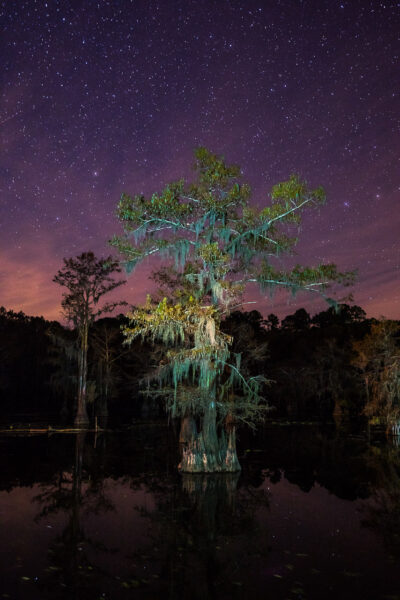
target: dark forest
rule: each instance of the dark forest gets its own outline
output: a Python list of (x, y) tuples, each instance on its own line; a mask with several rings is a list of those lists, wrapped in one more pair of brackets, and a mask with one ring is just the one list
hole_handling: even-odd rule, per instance
[[(265, 393), (268, 402), (267, 421), (282, 419), (298, 421), (310, 420), (344, 423), (352, 420), (388, 428), (397, 422), (399, 411), (397, 392), (400, 370), (395, 368), (400, 344), (398, 321), (367, 319), (361, 307), (344, 304), (337, 309), (329, 308), (312, 317), (302, 308), (280, 321), (272, 312), (266, 319), (257, 311), (234, 311), (222, 324), (222, 330), (234, 338), (233, 351), (242, 354), (242, 367), (249, 376), (263, 373), (267, 379)], [(78, 347), (76, 332), (55, 321), (50, 322), (41, 317), (28, 316), (2, 307), (0, 311), (0, 382), (2, 393), (2, 420), (4, 425), (16, 427), (29, 425), (72, 425), (76, 406)], [(125, 316), (99, 318), (89, 332), (88, 361), (88, 409), (91, 427), (107, 425), (130, 425), (133, 421), (166, 418), (162, 399), (150, 399), (141, 393), (147, 386), (147, 377), (160, 361), (163, 347), (136, 340), (129, 346), (123, 344), (121, 328), (127, 321)]]

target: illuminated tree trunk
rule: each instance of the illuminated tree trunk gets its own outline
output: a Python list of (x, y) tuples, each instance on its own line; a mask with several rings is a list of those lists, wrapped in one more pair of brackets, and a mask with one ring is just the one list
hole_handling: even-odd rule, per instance
[[(233, 419), (228, 416), (223, 426), (217, 427), (217, 409), (216, 400), (217, 380), (218, 376), (211, 360), (206, 367), (209, 373), (207, 392), (209, 400), (202, 419), (201, 430), (197, 433), (193, 426), (190, 435), (186, 432), (186, 442), (182, 447), (182, 460), (178, 467), (181, 472), (196, 473), (237, 472), (241, 470), (236, 451), (235, 429)], [(208, 319), (205, 328), (208, 344), (216, 345), (215, 332), (215, 323), (214, 319)]]
[(215, 392), (214, 392), (202, 420), (202, 428), (198, 433), (195, 427), (191, 426), (191, 434), (187, 435), (189, 429), (187, 420), (191, 418), (186, 417), (185, 428), (185, 435), (181, 432), (180, 440), (181, 442), (182, 456), (181, 461), (178, 467), (181, 472), (190, 473), (196, 473), (237, 472), (241, 470), (236, 451), (236, 445), (235, 428), (233, 423), (227, 423), (225, 426), (218, 428), (216, 420), (217, 416), (215, 398)]

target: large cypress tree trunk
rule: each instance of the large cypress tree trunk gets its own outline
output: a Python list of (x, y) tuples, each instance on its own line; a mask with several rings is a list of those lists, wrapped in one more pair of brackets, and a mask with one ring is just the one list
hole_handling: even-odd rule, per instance
[(241, 470), (241, 467), (237, 456), (236, 447), (236, 429), (233, 417), (229, 413), (225, 421), (225, 425), (227, 436), (227, 443), (225, 455), (225, 470), (228, 472), (237, 472)]
[(241, 470), (236, 451), (236, 445), (235, 428), (232, 422), (219, 428), (217, 426), (217, 416), (215, 399), (215, 393), (208, 405), (203, 417), (201, 430), (197, 432), (195, 427), (191, 427), (191, 435), (187, 435), (188, 428), (186, 422), (186, 435), (181, 434), (180, 438), (182, 454), (181, 461), (178, 468), (181, 472), (190, 473), (209, 473), (226, 472), (233, 473)]
[(192, 437), (197, 435), (197, 428), (195, 419), (190, 415), (187, 414), (181, 419), (181, 423), (179, 437), (179, 443), (183, 449), (191, 441)]
[[(181, 472), (192, 473), (209, 473), (228, 472), (233, 473), (241, 470), (236, 451), (236, 440), (233, 419), (228, 417), (223, 426), (217, 426), (217, 410), (216, 406), (217, 386), (217, 375), (213, 364), (210, 360), (208, 364), (208, 370), (210, 374), (206, 391), (208, 402), (202, 418), (201, 429), (198, 433), (193, 427), (191, 435), (186, 435), (186, 440), (181, 446), (182, 458), (178, 468)], [(216, 345), (215, 332), (215, 320), (209, 319), (205, 324), (205, 330), (207, 341), (210, 345)]]

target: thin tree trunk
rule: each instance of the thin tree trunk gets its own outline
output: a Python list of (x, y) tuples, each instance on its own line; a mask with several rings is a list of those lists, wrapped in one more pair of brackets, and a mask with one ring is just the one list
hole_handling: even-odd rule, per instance
[(87, 382), (87, 363), (88, 341), (88, 324), (85, 323), (82, 330), (81, 339), (80, 357), (79, 361), (78, 388), (78, 400), (77, 411), (74, 423), (77, 428), (86, 428), (89, 424), (89, 419), (87, 413), (86, 404)]
[(101, 428), (106, 428), (108, 419), (108, 408), (107, 397), (104, 393), (96, 400), (96, 418), (98, 419), (98, 423)]

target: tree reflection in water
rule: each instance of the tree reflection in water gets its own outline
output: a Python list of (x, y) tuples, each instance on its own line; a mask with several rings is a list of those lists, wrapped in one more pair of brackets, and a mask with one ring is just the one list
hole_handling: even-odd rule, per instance
[(41, 578), (39, 587), (43, 593), (48, 593), (50, 597), (54, 598), (64, 590), (70, 598), (83, 598), (87, 592), (101, 591), (104, 587), (102, 580), (105, 574), (92, 561), (89, 555), (92, 548), (97, 551), (110, 552), (103, 544), (92, 539), (86, 535), (82, 523), (83, 518), (91, 514), (97, 515), (106, 512), (115, 510), (113, 503), (106, 497), (104, 486), (104, 479), (101, 475), (97, 477), (88, 477), (84, 470), (85, 446), (86, 431), (76, 434), (74, 462), (71, 473), (63, 472), (56, 475), (53, 483), (44, 485), (41, 493), (33, 499), (42, 506), (40, 512), (36, 517), (36, 521), (63, 511), (67, 517), (66, 524), (60, 535), (55, 538), (48, 551), (49, 555), (49, 565), (47, 571), (47, 576)]
[(400, 558), (400, 447), (395, 439), (392, 445), (382, 448), (372, 446), (369, 460), (379, 474), (379, 478), (372, 492), (372, 501), (368, 502), (364, 508), (364, 517), (363, 524), (375, 531), (378, 535), (382, 537), (385, 546), (390, 555), (393, 560)]
[[(0, 512), (6, 514), (8, 497), (32, 497), (37, 510), (34, 537), (13, 538), (13, 528), (5, 529), (13, 543), (9, 545), (5, 536), (0, 536), (0, 552), (12, 554), (3, 569), (8, 579), (6, 593), (12, 592), (12, 561), (22, 553), (20, 587), (24, 600), (51, 599), (98, 599), (211, 598), (260, 598), (270, 595), (278, 600), (293, 597), (293, 590), (303, 589), (308, 598), (330, 598), (384, 597), (398, 590), (398, 574), (394, 561), (400, 554), (400, 450), (383, 442), (372, 444), (357, 436), (300, 428), (270, 428), (262, 439), (248, 438), (241, 458), (242, 474), (177, 475), (166, 428), (147, 427), (125, 435), (113, 434), (98, 438), (95, 448), (90, 434), (73, 437), (3, 439), (4, 451), (0, 456), (4, 495)], [(19, 515), (26, 530), (32, 527), (31, 514), (11, 505), (14, 521)], [(328, 580), (331, 588), (324, 592)]]
[(171, 485), (158, 479), (153, 489), (156, 499), (156, 510), (149, 512), (142, 511), (142, 515), (151, 521), (152, 538), (148, 548), (136, 553), (134, 559), (139, 562), (142, 557), (156, 565), (165, 586), (164, 593), (171, 598), (185, 598), (198, 599), (224, 597), (221, 592), (227, 587), (244, 586), (243, 575), (248, 564), (268, 553), (265, 532), (259, 530), (255, 517), (257, 511), (268, 506), (268, 499), (265, 491), (242, 485), (238, 488), (239, 473), (229, 474), (182, 474), (180, 480)]
[[(268, 553), (264, 537), (259, 530), (254, 517), (257, 511), (268, 506), (267, 496), (263, 490), (258, 490), (250, 484), (238, 486), (239, 474), (186, 475), (170, 477), (165, 471), (157, 470), (144, 474), (136, 464), (136, 473), (118, 479), (122, 487), (129, 487), (137, 493), (145, 489), (155, 500), (150, 509), (132, 505), (132, 522), (139, 516), (147, 525), (147, 542), (141, 546), (133, 537), (131, 556), (121, 556), (121, 563), (128, 559), (131, 571), (128, 575), (122, 564), (119, 572), (104, 569), (104, 560), (95, 560), (107, 553), (120, 554), (120, 548), (110, 548), (86, 534), (84, 524), (89, 515), (103, 515), (116, 509), (106, 492), (106, 478), (98, 467), (102, 460), (85, 441), (86, 433), (76, 434), (74, 463), (71, 473), (64, 471), (55, 475), (51, 483), (42, 485), (42, 491), (33, 500), (42, 506), (36, 521), (64, 512), (68, 519), (62, 531), (52, 542), (49, 549), (49, 565), (38, 585), (43, 596), (77, 598), (119, 598), (134, 588), (136, 597), (148, 598), (147, 593), (166, 595), (170, 597), (213, 598), (221, 585), (242, 586), (245, 564)], [(117, 515), (109, 513), (108, 518), (112, 521)]]

